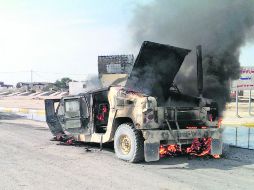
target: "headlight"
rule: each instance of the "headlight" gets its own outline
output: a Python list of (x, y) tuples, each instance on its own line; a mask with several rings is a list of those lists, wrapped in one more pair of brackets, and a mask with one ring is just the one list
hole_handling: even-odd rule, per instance
[(143, 113), (144, 123), (146, 123), (153, 120), (154, 118), (154, 113), (153, 109), (148, 109), (144, 112)]

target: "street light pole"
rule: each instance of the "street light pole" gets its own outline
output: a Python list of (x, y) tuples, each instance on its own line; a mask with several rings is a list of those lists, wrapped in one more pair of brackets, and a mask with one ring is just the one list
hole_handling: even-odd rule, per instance
[(251, 115), (251, 103), (252, 99), (251, 94), (251, 89), (249, 92), (249, 115)]
[(238, 103), (238, 89), (236, 89), (236, 115), (239, 119), (240, 115), (239, 117)]
[(31, 84), (33, 81), (33, 70), (31, 70)]

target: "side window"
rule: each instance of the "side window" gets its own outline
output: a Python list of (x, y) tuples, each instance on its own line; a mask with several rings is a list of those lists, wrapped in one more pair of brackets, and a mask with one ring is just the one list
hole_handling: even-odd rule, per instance
[(89, 118), (89, 110), (87, 100), (85, 98), (81, 98), (81, 104), (82, 114), (83, 118)]
[(65, 100), (65, 115), (67, 118), (80, 117), (80, 107), (79, 100), (77, 99), (73, 100)]
[(62, 116), (64, 115), (64, 107), (63, 100), (61, 100), (58, 105), (57, 110), (57, 115)]

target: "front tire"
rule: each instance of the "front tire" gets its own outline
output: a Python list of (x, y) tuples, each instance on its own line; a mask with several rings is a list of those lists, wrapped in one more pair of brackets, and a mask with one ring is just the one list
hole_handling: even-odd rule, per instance
[(133, 124), (127, 123), (125, 123), (120, 125), (116, 131), (114, 138), (114, 148), (116, 156), (120, 159), (130, 162), (134, 163), (143, 161), (144, 159), (144, 140), (141, 132), (134, 128)]

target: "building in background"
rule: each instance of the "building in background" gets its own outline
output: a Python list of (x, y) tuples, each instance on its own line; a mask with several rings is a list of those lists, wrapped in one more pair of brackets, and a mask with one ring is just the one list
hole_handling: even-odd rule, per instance
[(238, 95), (241, 96), (247, 96), (249, 93), (249, 91), (254, 90), (254, 67), (241, 67), (240, 72), (240, 78), (238, 80), (234, 80), (230, 82), (231, 88), (231, 98), (234, 98), (236, 95), (236, 91), (238, 91)]
[(128, 77), (132, 70), (134, 63), (134, 56), (132, 55), (108, 55), (106, 56), (98, 56), (98, 68), (99, 78), (101, 82), (104, 87), (112, 85), (119, 85), (124, 86), (126, 83)]
[(128, 77), (132, 70), (134, 63), (134, 56), (132, 55), (108, 55), (106, 56), (98, 56), (98, 77), (93, 78), (89, 79), (86, 81), (75, 81), (69, 82), (69, 94), (72, 95), (76, 95), (92, 90), (98, 89), (102, 87), (107, 87), (111, 85), (118, 85), (125, 86)]
[(12, 89), (13, 87), (13, 85), (8, 85), (3, 83), (5, 82), (0, 82), (0, 90)]
[(232, 81), (231, 84), (231, 89), (234, 90), (253, 90), (254, 88), (254, 67), (242, 67), (240, 70), (240, 78), (237, 80)]
[(49, 86), (50, 85), (52, 85), (52, 83), (44, 82), (18, 82), (16, 86), (17, 89), (20, 89), (28, 91), (28, 90), (41, 91), (45, 88)]

